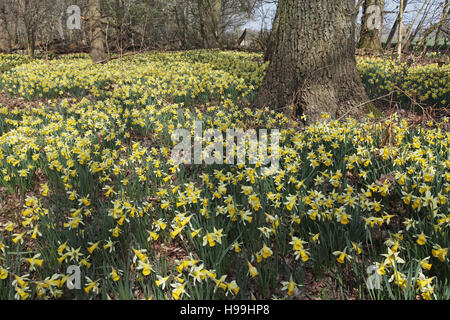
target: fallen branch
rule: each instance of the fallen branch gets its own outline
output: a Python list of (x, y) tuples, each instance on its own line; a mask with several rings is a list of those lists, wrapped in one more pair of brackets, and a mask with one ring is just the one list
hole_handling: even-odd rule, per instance
[[(391, 95), (395, 92), (393, 91), (387, 94), (365, 102), (357, 106), (357, 108), (359, 108), (368, 104), (376, 101)], [(350, 109), (347, 111), (338, 118), (335, 120), (340, 120), (342, 119), (353, 110), (351, 109)]]

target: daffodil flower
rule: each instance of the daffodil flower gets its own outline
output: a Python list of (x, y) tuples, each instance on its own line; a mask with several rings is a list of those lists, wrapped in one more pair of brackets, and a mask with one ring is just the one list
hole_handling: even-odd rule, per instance
[(283, 286), (281, 290), (286, 291), (287, 289), (287, 294), (288, 296), (292, 296), (294, 293), (295, 288), (299, 285), (294, 282), (291, 277), (290, 281), (285, 281), (281, 282), (282, 286)]
[(345, 263), (345, 259), (351, 260), (353, 258), (346, 253), (347, 248), (345, 248), (344, 251), (335, 251), (334, 250), (333, 255), (338, 256), (337, 261), (338, 263), (343, 264)]
[(445, 262), (447, 258), (448, 250), (448, 248), (443, 248), (439, 245), (434, 245), (432, 251), (432, 255), (437, 258), (442, 262)]
[(85, 288), (84, 286), (84, 291), (88, 294), (89, 294), (91, 290), (94, 294), (98, 294), (99, 289), (99, 285), (98, 281), (100, 280), (94, 281), (90, 279), (90, 278), (86, 276), (86, 278), (87, 282)]
[(92, 254), (97, 248), (100, 242), (101, 241), (98, 241), (94, 243), (90, 242), (87, 243), (91, 246), (89, 247), (87, 248), (89, 249), (87, 249), (90, 254)]
[(182, 295), (187, 294), (185, 290), (185, 288), (186, 284), (176, 283), (170, 285), (173, 287), (172, 293), (172, 297), (176, 300), (178, 300), (180, 299)]
[(0, 280), (5, 280), (8, 276), (8, 270), (4, 268), (1, 265), (0, 268)]
[(164, 290), (167, 282), (170, 277), (171, 276), (161, 277), (160, 275), (156, 275), (157, 279), (155, 282), (158, 287), (161, 287), (162, 290)]
[(255, 267), (248, 261), (247, 264), (248, 262), (249, 273), (252, 278), (253, 278), (259, 275), (259, 273)]
[(236, 280), (234, 280), (226, 284), (227, 290), (226, 294), (227, 296), (229, 292), (234, 293), (232, 294), (237, 295), (239, 293), (240, 287), (237, 285)]
[(263, 247), (260, 251), (261, 256), (265, 259), (269, 258), (273, 254), (272, 250), (269, 247), (268, 248), (264, 242)]
[(117, 270), (114, 268), (112, 268), (112, 270), (110, 274), (110, 275), (114, 282), (115, 282), (119, 281), (121, 276), (123, 272), (121, 270)]
[(239, 243), (238, 242), (234, 242), (233, 244), (234, 250), (237, 254), (238, 253), (242, 251), (242, 250)]
[(152, 231), (148, 231), (148, 235), (149, 235), (147, 239), (147, 241), (151, 242), (149, 241), (153, 240), (155, 241), (159, 238), (159, 234), (156, 233)]
[(421, 234), (414, 236), (417, 237), (417, 241), (416, 242), (420, 245), (422, 246), (425, 245), (427, 240), (425, 239), (427, 238), (424, 233), (421, 233)]
[(356, 254), (358, 255), (362, 253), (361, 244), (359, 244), (361, 243), (357, 244), (353, 242), (351, 242), (353, 248)]
[(26, 258), (25, 260), (30, 264), (29, 270), (32, 271), (36, 270), (36, 267), (41, 267), (43, 262), (43, 259), (37, 259), (42, 255), (39, 253), (30, 258)]

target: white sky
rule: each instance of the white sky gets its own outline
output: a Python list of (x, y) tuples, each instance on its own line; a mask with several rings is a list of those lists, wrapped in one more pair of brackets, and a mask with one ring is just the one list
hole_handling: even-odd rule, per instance
[[(266, 4), (262, 9), (264, 15), (266, 15), (266, 19), (262, 19), (261, 15), (256, 14), (256, 18), (246, 24), (244, 28), (252, 29), (258, 32), (265, 23), (265, 28), (270, 28), (272, 23), (273, 18), (275, 14), (276, 8), (276, 4)], [(424, 0), (411, 0), (407, 7), (404, 18), (406, 22), (412, 23), (418, 11), (422, 5)], [(398, 11), (399, 1), (397, 0), (386, 0), (385, 7), (385, 11), (391, 12), (394, 11)], [(394, 22), (397, 15), (396, 13), (387, 13), (385, 16), (385, 27), (389, 30)], [(362, 9), (361, 7), (360, 14), (361, 16)]]

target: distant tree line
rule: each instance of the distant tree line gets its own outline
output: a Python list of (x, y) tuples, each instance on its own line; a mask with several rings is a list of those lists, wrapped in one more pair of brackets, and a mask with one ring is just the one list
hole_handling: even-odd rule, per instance
[[(37, 50), (42, 52), (67, 53), (71, 52), (90, 51), (95, 43), (98, 60), (102, 60), (107, 53), (154, 49), (235, 48), (242, 44), (252, 44), (253, 48), (265, 51), (265, 59), (270, 60), (276, 35), (272, 30), (276, 30), (279, 23), (279, 8), (277, 0), (0, 0), (0, 52), (24, 51), (32, 57)], [(431, 42), (436, 47), (443, 40), (445, 44), (450, 36), (450, 0), (354, 0), (356, 9), (354, 13), (357, 28), (356, 39), (359, 48), (378, 51), (383, 47), (396, 48), (400, 52), (411, 47), (411, 43), (423, 50)], [(81, 24), (79, 29), (69, 29), (66, 24), (70, 14), (67, 10), (73, 4), (81, 9)], [(254, 21), (252, 30), (245, 32), (248, 21)], [(258, 20), (261, 26), (258, 31)]]
[[(0, 51), (5, 52), (24, 50), (30, 55), (34, 55), (36, 50), (62, 52), (87, 51), (91, 44), (93, 28), (100, 27), (106, 52), (112, 52), (142, 49), (161, 49), (172, 48), (181, 49), (204, 48), (228, 48), (233, 46), (244, 32), (242, 28), (252, 17), (258, 5), (262, 5), (260, 0), (95, 0), (0, 0)], [(66, 23), (69, 16), (66, 9), (72, 5), (77, 5), (81, 10), (81, 29), (68, 30)], [(92, 16), (96, 11), (100, 14), (94, 17), (96, 23), (92, 24)]]

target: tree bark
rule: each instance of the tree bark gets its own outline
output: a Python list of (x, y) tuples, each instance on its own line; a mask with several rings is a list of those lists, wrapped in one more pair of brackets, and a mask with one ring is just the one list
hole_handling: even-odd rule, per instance
[(355, 21), (354, 16), (355, 4), (353, 0), (280, 0), (279, 25), (274, 48), (274, 52), (265, 77), (254, 101), (254, 107), (260, 107), (267, 106), (272, 109), (296, 116), (305, 115), (308, 120), (315, 120), (320, 118), (321, 113), (327, 112), (334, 116), (339, 117), (345, 115), (356, 115), (360, 113), (362, 104), (368, 99), (356, 66), (355, 53)]
[(11, 46), (10, 35), (7, 26), (6, 13), (5, 8), (5, 4), (2, 0), (0, 3), (0, 52), (6, 53), (10, 53), (11, 51)]
[(404, 0), (400, 0), (400, 6), (398, 24), (398, 34), (397, 53), (397, 59), (399, 60), (401, 59), (402, 51), (403, 31), (403, 20), (404, 4)]
[(91, 57), (94, 63), (104, 60), (106, 56), (105, 50), (104, 39), (104, 34), (102, 28), (100, 5), (100, 0), (89, 0), (88, 4), (89, 8), (89, 21), (90, 27), (91, 49)]
[(207, 48), (217, 48), (221, 47), (221, 39), (220, 41), (222, 14), (221, 16), (222, 8), (222, 0), (198, 0), (198, 5), (200, 24), (201, 34), (203, 39), (204, 47)]
[(403, 16), (403, 14), (405, 10), (408, 3), (408, 0), (404, 0), (403, 9), (401, 13), (399, 9), (399, 13), (398, 16), (388, 36), (388, 38), (386, 42), (386, 47), (389, 47), (390, 44), (393, 39), (398, 27), (400, 16)]
[(279, 22), (279, 16), (280, 6), (277, 6), (276, 12), (272, 26), (271, 32), (269, 38), (265, 52), (264, 57), (264, 61), (270, 61), (272, 57), (274, 49), (274, 45), (278, 30)]
[(187, 37), (188, 31), (188, 30), (187, 8), (182, 2), (178, 1), (177, 0), (175, 7), (174, 6), (175, 19), (178, 31), (178, 36), (182, 44), (182, 49), (187, 49), (188, 45)]
[(446, 0), (443, 9), (443, 14), (442, 12), (441, 20), (438, 27), (436, 32), (435, 37), (434, 43), (433, 50), (437, 50), (438, 48), (439, 41), (439, 37), (441, 33), (442, 27), (445, 21), (447, 16), (448, 16), (447, 9), (449, 5), (449, 1), (447, 0)]
[(32, 26), (27, 27), (27, 28), (25, 36), (26, 40), (26, 50), (28, 55), (32, 58), (34, 58), (35, 51), (36, 47), (36, 41), (34, 27)]
[(25, 26), (25, 36), (26, 50), (28, 55), (33, 58), (35, 53), (36, 40), (35, 35), (35, 28), (33, 24), (26, 19), (24, 24)]
[(365, 49), (378, 51), (382, 49), (381, 42), (381, 35), (383, 23), (384, 0), (365, 0), (363, 6), (363, 14), (361, 22), (360, 40), (358, 47), (362, 49)]
[(36, 41), (36, 33), (38, 25), (39, 14), (39, 10), (34, 10), (33, 6), (37, 4), (30, 0), (24, 0), (17, 2), (19, 6), (19, 15), (23, 23), (24, 31), (25, 45), (26, 51), (29, 56), (33, 58), (35, 53)]
[(10, 40), (10, 44), (12, 49), (13, 49), (18, 45), (17, 40), (17, 36), (18, 24), (19, 24), (17, 15), (15, 14), (15, 18), (12, 22), (11, 20)]

